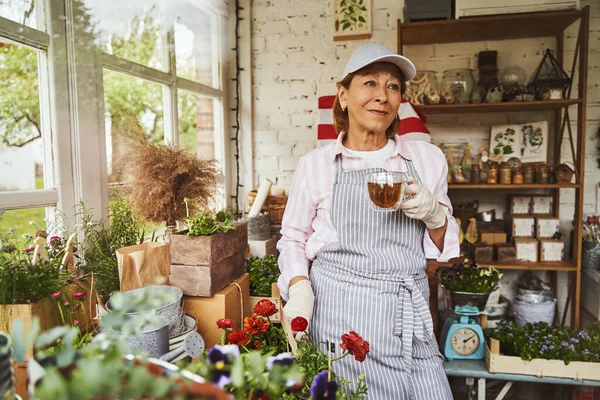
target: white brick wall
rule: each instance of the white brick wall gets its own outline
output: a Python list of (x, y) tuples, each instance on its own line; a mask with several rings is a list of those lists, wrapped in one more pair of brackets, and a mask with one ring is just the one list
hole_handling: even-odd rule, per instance
[[(333, 42), (332, 1), (310, 0), (299, 2), (288, 0), (254, 0), (252, 4), (253, 106), (254, 166), (255, 183), (265, 178), (274, 179), (277, 186), (289, 187), (298, 158), (316, 146), (317, 96), (335, 93), (335, 82), (352, 51), (365, 41)], [(498, 65), (500, 69), (510, 65), (519, 64), (526, 70), (528, 80), (538, 64), (545, 48), (555, 46), (553, 38), (510, 40), (405, 47), (405, 54), (413, 59), (418, 68), (439, 71), (438, 78), (441, 84), (442, 71), (453, 68), (476, 68), (478, 51), (489, 49), (499, 50)], [(586, 161), (585, 180), (585, 213), (596, 212), (596, 188), (600, 175), (596, 162), (598, 156), (596, 131), (600, 125), (600, 8), (596, 0), (581, 0), (582, 6), (591, 5), (589, 57)], [(464, 134), (471, 131), (481, 139), (485, 139), (487, 125), (532, 121), (545, 117), (544, 112), (508, 116), (497, 114), (478, 116), (465, 124), (464, 115), (443, 115), (430, 117), (429, 122), (434, 140), (438, 142), (462, 144), (475, 139)], [(402, 13), (403, 2), (396, 0), (373, 0), (373, 18), (375, 22), (372, 40), (397, 49), (396, 24)], [(573, 190), (562, 190), (562, 218), (572, 216)], [(575, 46), (576, 29), (570, 29), (565, 44), (565, 60), (570, 60)], [(449, 135), (439, 133), (451, 125), (456, 125), (460, 120), (461, 126), (472, 125), (464, 131)], [(490, 205), (501, 209), (503, 204), (494, 203), (494, 196), (490, 196)], [(562, 158), (567, 159), (570, 153), (565, 147)]]

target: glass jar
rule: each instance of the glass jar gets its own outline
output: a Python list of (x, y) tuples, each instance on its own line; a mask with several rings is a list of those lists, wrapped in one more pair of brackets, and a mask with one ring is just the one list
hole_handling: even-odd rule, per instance
[(509, 163), (507, 162), (503, 162), (500, 164), (499, 173), (499, 180), (500, 184), (510, 184), (511, 182), (511, 168)]
[(480, 169), (478, 165), (476, 164), (475, 163), (472, 167), (471, 176), (471, 183), (475, 184), (479, 184), (480, 182)]
[(452, 97), (454, 103), (461, 104), (465, 104), (469, 103), (470, 99), (475, 83), (474, 77), (471, 69), (453, 69), (444, 71), (441, 87), (442, 96), (448, 98)]
[(528, 165), (523, 167), (523, 183), (526, 184), (533, 184), (534, 182), (534, 170), (532, 166)]
[(513, 174), (512, 179), (512, 183), (515, 184), (523, 184), (524, 180), (524, 177), (522, 172), (520, 171), (515, 171)]
[(441, 99), (438, 82), (435, 71), (428, 70), (424, 70), (416, 73), (415, 77), (407, 83), (407, 87), (404, 96), (407, 100), (413, 104), (439, 104)]
[(549, 179), (548, 168), (546, 165), (540, 165), (536, 168), (535, 175), (535, 183), (540, 184), (547, 184), (549, 183)]
[(490, 163), (489, 167), (488, 168), (487, 179), (487, 183), (490, 184), (496, 184), (497, 182), (498, 172), (498, 168), (496, 163)]

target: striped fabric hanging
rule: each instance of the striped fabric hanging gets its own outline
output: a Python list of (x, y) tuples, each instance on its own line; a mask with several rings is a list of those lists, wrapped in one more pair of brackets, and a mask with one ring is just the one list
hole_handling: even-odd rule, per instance
[[(425, 126), (426, 118), (421, 112), (408, 101), (403, 99), (399, 111), (399, 116), (401, 121), (398, 134), (404, 139), (409, 140), (420, 140), (430, 142), (430, 133)], [(320, 147), (338, 138), (333, 125), (333, 106), (336, 96), (332, 95), (330, 96), (321, 96), (318, 100), (319, 115), (318, 130), (318, 139)]]

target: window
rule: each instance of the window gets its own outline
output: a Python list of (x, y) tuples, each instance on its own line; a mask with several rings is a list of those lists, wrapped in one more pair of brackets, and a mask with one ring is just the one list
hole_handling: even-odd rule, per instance
[[(83, 200), (90, 209), (100, 210), (95, 217), (102, 218), (108, 204), (109, 184), (120, 184), (126, 179), (119, 170), (119, 158), (127, 151), (114, 141), (114, 131), (120, 128), (122, 109), (135, 114), (152, 141), (181, 145), (201, 158), (217, 158), (223, 173), (227, 170), (225, 133), (225, 106), (224, 55), (230, 46), (226, 44), (228, 19), (227, 2), (219, 0), (129, 1), (105, 0), (9, 0), (0, 3), (0, 103), (0, 210), (7, 210), (0, 222), (0, 230), (34, 220), (38, 223), (56, 207), (64, 212), (71, 227), (76, 223), (76, 205)], [(225, 204), (227, 183), (223, 182), (221, 204)], [(52, 26), (52, 36), (47, 33), (46, 26)]]

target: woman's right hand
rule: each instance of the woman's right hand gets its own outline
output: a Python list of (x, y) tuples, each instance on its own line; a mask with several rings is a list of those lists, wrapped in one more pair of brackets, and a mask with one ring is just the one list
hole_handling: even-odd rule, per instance
[[(310, 323), (312, 316), (314, 304), (314, 295), (311, 282), (306, 278), (298, 279), (301, 277), (295, 277), (290, 283), (288, 300), (283, 310), (286, 319), (290, 324), (293, 319), (300, 316), (307, 320), (310, 328)], [(296, 340), (300, 340), (303, 335), (301, 332), (296, 335)]]

